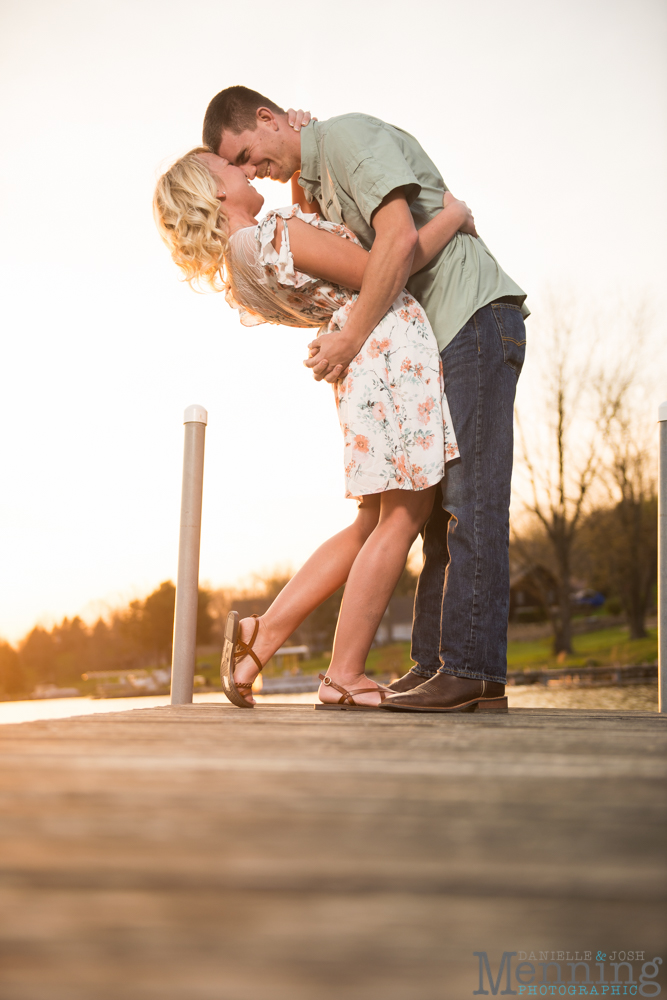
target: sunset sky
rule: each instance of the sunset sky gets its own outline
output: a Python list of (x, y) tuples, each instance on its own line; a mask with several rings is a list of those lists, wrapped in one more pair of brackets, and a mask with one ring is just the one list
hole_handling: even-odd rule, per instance
[[(330, 387), (315, 383), (301, 364), (310, 332), (267, 326), (244, 330), (221, 296), (195, 294), (182, 283), (153, 226), (151, 200), (155, 179), (173, 158), (200, 142), (205, 105), (220, 88), (240, 82), (260, 90), (280, 104), (308, 108), (321, 119), (353, 110), (375, 114), (414, 133), (439, 166), (449, 187), (472, 206), (480, 233), (508, 272), (528, 291), (535, 322), (547, 288), (567, 288), (590, 306), (648, 296), (653, 305), (651, 377), (651, 413), (667, 394), (665, 273), (667, 268), (667, 8), (662, 0), (498, 0), (328, 3), (312, 0), (299, 19), (293, 5), (196, 0), (5, 0), (0, 17), (2, 312), (0, 637), (15, 641), (37, 622), (49, 625), (66, 614), (90, 615), (150, 590), (176, 572), (184, 407), (198, 402), (208, 409), (201, 579), (218, 586), (280, 564), (298, 566), (318, 543), (353, 519), (356, 505), (343, 499), (342, 444)], [(269, 208), (290, 203), (289, 189), (265, 180), (258, 185)], [(528, 401), (537, 359), (529, 354), (520, 389)]]

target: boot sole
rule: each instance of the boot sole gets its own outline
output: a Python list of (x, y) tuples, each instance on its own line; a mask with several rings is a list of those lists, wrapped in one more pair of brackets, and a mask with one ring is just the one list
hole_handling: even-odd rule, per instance
[(448, 707), (430, 707), (401, 705), (388, 702), (384, 702), (380, 707), (390, 710), (398, 711), (454, 713), (457, 712), (474, 712), (478, 711), (508, 713), (508, 702), (507, 697), (493, 699), (476, 699), (458, 706)]

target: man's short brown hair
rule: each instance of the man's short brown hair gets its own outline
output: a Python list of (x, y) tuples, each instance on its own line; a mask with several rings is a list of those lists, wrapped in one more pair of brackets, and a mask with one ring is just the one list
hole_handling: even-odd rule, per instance
[(206, 112), (203, 127), (203, 143), (217, 154), (223, 131), (229, 131), (237, 135), (246, 130), (254, 131), (257, 127), (256, 111), (261, 107), (265, 107), (278, 114), (285, 114), (284, 110), (272, 101), (259, 93), (242, 86), (232, 86), (218, 93), (211, 101)]

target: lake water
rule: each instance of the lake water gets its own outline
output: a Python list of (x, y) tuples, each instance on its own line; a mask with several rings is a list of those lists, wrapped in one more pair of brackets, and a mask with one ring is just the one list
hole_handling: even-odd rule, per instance
[[(614, 688), (572, 689), (547, 689), (540, 686), (513, 687), (507, 688), (510, 707), (589, 709), (598, 709), (634, 711), (658, 711), (657, 683)], [(169, 697), (164, 695), (113, 699), (70, 698), (6, 702), (0, 702), (0, 724), (17, 723), (141, 709), (169, 705)], [(316, 704), (316, 692), (299, 694), (256, 696), (258, 703), (289, 704)], [(203, 704), (228, 703), (223, 693), (195, 693), (193, 702)]]
[[(83, 697), (6, 702), (0, 702), (0, 724), (14, 723), (64, 718), (103, 713), (116, 712), (166, 706), (171, 703), (168, 695), (99, 699)], [(261, 702), (304, 703), (316, 703), (316, 693), (305, 694), (258, 696), (257, 700)], [(224, 694), (216, 693), (195, 693), (193, 701), (200, 704), (229, 703)]]

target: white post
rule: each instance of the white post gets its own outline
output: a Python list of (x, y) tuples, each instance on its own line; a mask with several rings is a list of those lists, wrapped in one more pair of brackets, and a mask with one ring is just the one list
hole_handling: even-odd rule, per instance
[(667, 713), (667, 401), (660, 404), (658, 417), (660, 430), (659, 443), (658, 508), (658, 663), (659, 685), (659, 713)]
[(184, 412), (185, 435), (177, 581), (174, 625), (171, 689), (171, 705), (192, 704), (195, 666), (201, 519), (205, 433), (207, 422), (207, 410), (200, 406), (191, 405)]

